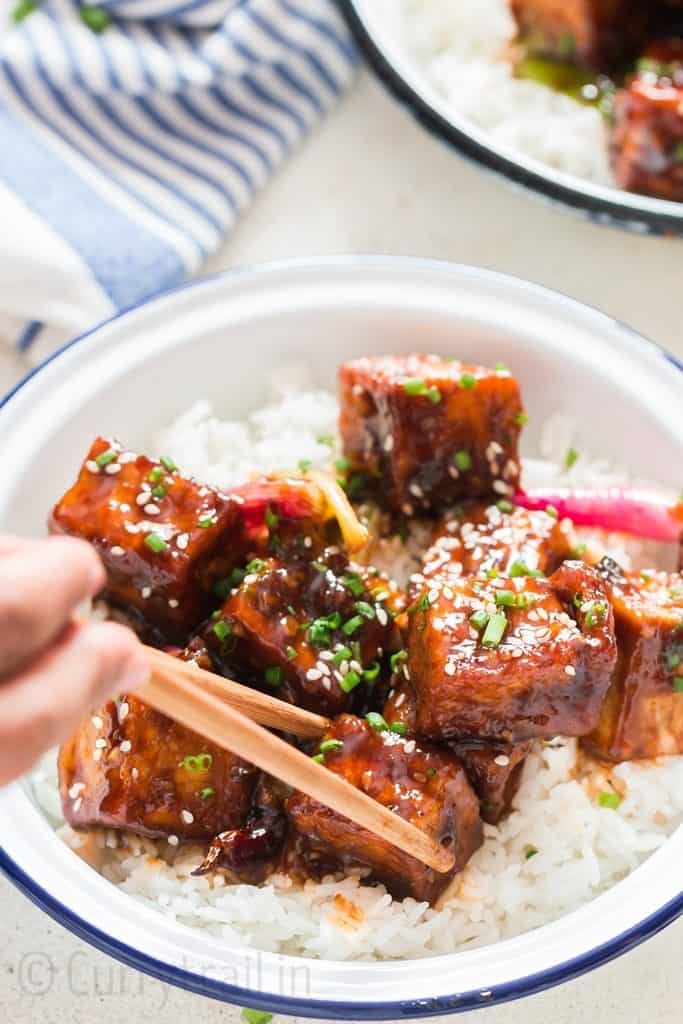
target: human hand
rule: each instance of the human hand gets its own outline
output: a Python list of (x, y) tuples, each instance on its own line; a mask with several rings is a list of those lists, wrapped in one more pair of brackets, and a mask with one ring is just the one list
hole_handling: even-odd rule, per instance
[(95, 595), (105, 584), (105, 571), (94, 549), (80, 540), (58, 537), (35, 541), (0, 535), (0, 786), (26, 772), (43, 752), (66, 738), (85, 714), (115, 693), (134, 690), (145, 682), (150, 672), (142, 648), (132, 631), (113, 623), (73, 623), (72, 616), (79, 603)]

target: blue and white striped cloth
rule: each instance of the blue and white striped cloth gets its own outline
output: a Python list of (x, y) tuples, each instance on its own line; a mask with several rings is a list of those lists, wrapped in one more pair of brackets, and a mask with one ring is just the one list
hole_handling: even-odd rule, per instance
[(114, 21), (99, 35), (84, 24), (74, 0), (47, 0), (15, 26), (7, 0), (0, 0), (0, 334), (24, 351), (40, 352), (124, 308), (195, 273), (221, 242), (258, 189), (351, 82), (356, 59), (348, 32), (333, 0), (99, 0)]

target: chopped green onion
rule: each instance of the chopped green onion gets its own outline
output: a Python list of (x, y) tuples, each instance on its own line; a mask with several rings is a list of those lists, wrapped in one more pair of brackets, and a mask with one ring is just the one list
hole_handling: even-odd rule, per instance
[(495, 591), (495, 604), (501, 606), (514, 606), (516, 597), (515, 592), (505, 589), (500, 589)]
[(269, 1024), (272, 1019), (272, 1014), (253, 1009), (243, 1008), (241, 1012), (241, 1017), (245, 1024)]
[(678, 142), (674, 149), (673, 155), (676, 162), (683, 162), (683, 142)]
[(477, 381), (475, 376), (469, 373), (463, 373), (460, 378), (459, 382), (461, 387), (465, 389), (473, 389), (476, 385)]
[(587, 544), (583, 543), (580, 543), (573, 548), (571, 553), (572, 559), (581, 559), (586, 552), (587, 548)]
[(599, 794), (599, 806), (607, 808), (617, 810), (622, 802), (622, 798), (617, 792), (605, 791)]
[(515, 417), (515, 423), (520, 426), (524, 426), (528, 424), (529, 420), (528, 414), (524, 411), (518, 412)]
[(341, 680), (339, 685), (345, 693), (349, 693), (361, 683), (361, 676), (354, 670), (349, 670), (345, 676)]
[(364, 618), (370, 620), (374, 619), (376, 615), (375, 610), (368, 602), (362, 601), (356, 601), (354, 607)]
[(588, 628), (592, 628), (604, 620), (608, 611), (608, 607), (606, 601), (592, 601), (586, 610), (585, 615), (585, 624)]
[(246, 574), (258, 574), (266, 568), (266, 564), (263, 560), (259, 558), (255, 558), (248, 563), (246, 567)]
[(513, 503), (506, 499), (502, 499), (496, 502), (496, 506), (498, 510), (504, 513), (512, 513), (514, 509)]
[(157, 466), (152, 469), (148, 475), (148, 480), (152, 483), (157, 484), (161, 480), (164, 475), (164, 471), (162, 467)]
[(525, 860), (529, 860), (539, 852), (534, 846), (528, 846), (525, 850)]
[(423, 612), (429, 611), (431, 604), (429, 596), (426, 592), (422, 596), (419, 601), (419, 609)]
[(111, 23), (111, 18), (107, 11), (101, 8), (93, 6), (82, 6), (79, 10), (79, 16), (83, 23), (94, 32), (99, 34), (105, 31)]
[(670, 669), (674, 669), (678, 667), (681, 663), (682, 659), (681, 655), (675, 652), (672, 652), (667, 655), (667, 667)]
[(163, 484), (159, 484), (153, 488), (151, 493), (154, 497), (158, 499), (162, 499), (166, 496), (167, 492), (166, 488)]
[(215, 789), (211, 787), (208, 787), (201, 790), (199, 795), (201, 799), (205, 800), (215, 795)]
[(276, 529), (279, 523), (279, 515), (277, 509), (269, 504), (266, 507), (264, 515), (265, 525), (271, 530)]
[(291, 661), (296, 659), (297, 653), (295, 649), (291, 646), (286, 646), (286, 653), (287, 659)]
[(365, 718), (368, 724), (372, 729), (379, 732), (386, 731), (389, 729), (387, 722), (381, 714), (377, 712), (372, 711), (365, 715)]
[(153, 532), (145, 536), (144, 541), (145, 545), (155, 553), (160, 553), (166, 551), (169, 547), (168, 543), (157, 533)]
[(497, 362), (495, 365), (495, 370), (496, 374), (509, 374), (509, 370), (505, 364), (501, 362)]
[(408, 730), (406, 724), (398, 721), (390, 724), (389, 729), (391, 732), (402, 736), (406, 734)]
[(166, 470), (166, 471), (170, 473), (178, 469), (174, 461), (171, 457), (162, 455), (160, 458), (160, 462)]
[(97, 456), (94, 461), (95, 461), (98, 467), (102, 468), (116, 460), (118, 453), (115, 449), (109, 448)]
[(350, 498), (355, 497), (362, 489), (365, 485), (366, 479), (363, 474), (357, 473), (350, 477), (345, 486), (346, 492)]
[(498, 570), (494, 569), (490, 569), (486, 571), (486, 577), (489, 579), (494, 579), (498, 578), (500, 574), (499, 574)]
[(221, 643), (225, 642), (232, 634), (232, 625), (224, 620), (220, 619), (213, 625), (213, 632)]
[(455, 453), (453, 460), (458, 470), (465, 472), (472, 468), (472, 459), (470, 453), (465, 450), (460, 450)]
[(207, 529), (216, 524), (216, 519), (214, 513), (209, 513), (198, 520), (197, 526), (202, 529)]
[(363, 671), (363, 679), (367, 682), (371, 682), (375, 680), (378, 676), (380, 671), (380, 666), (379, 662), (375, 661)]
[(483, 609), (479, 609), (471, 614), (469, 621), (477, 630), (481, 631), (487, 624), (489, 620), (489, 614)]
[(337, 668), (343, 661), (351, 659), (353, 654), (352, 650), (346, 646), (342, 646), (335, 654), (332, 660), (332, 664)]
[(278, 666), (271, 666), (265, 670), (264, 676), (266, 684), (275, 688), (281, 686), (283, 679), (283, 670)]
[(335, 739), (329, 739), (324, 741), (320, 745), (320, 752), (324, 754), (325, 753), (343, 748), (344, 744), (343, 741)]
[(343, 456), (338, 459), (334, 462), (335, 469), (339, 472), (346, 472), (350, 467), (350, 460), (347, 456)]
[(317, 443), (331, 447), (334, 447), (335, 443), (335, 436), (332, 434), (325, 434), (319, 435), (316, 439)]
[(546, 514), (555, 519), (559, 518), (558, 517), (558, 510), (552, 505), (548, 505), (545, 509)]
[(408, 395), (427, 397), (432, 403), (436, 404), (441, 401), (441, 392), (435, 385), (428, 386), (423, 379), (411, 379), (403, 382), (403, 388)]
[(181, 765), (185, 770), (196, 772), (203, 772), (208, 771), (211, 767), (213, 759), (211, 754), (207, 753), (197, 755), (188, 755), (182, 759)]
[(509, 571), (509, 575), (511, 578), (524, 577), (531, 575), (531, 571), (527, 565), (521, 560), (516, 560), (511, 564)]
[(311, 760), (315, 762), (315, 763), (322, 764), (324, 763), (324, 754), (322, 753), (318, 753), (320, 754), (313, 755), (311, 759)]
[(683, 676), (679, 675), (674, 677), (672, 685), (673, 691), (676, 693), (683, 693)]
[(345, 635), (349, 636), (356, 632), (363, 624), (363, 617), (359, 615), (354, 616), (345, 623), (342, 628)]
[(301, 473), (305, 474), (311, 469), (312, 465), (312, 461), (308, 459), (302, 459), (298, 461), (298, 468)]
[(404, 648), (391, 655), (390, 662), (391, 671), (396, 672), (401, 664), (407, 660), (408, 654)]
[(213, 587), (213, 594), (220, 599), (226, 599), (232, 588), (230, 577), (226, 577), (216, 582)]
[(353, 573), (349, 573), (342, 577), (341, 578), (341, 582), (355, 597), (359, 597), (364, 591), (365, 587), (360, 575)]
[(576, 463), (580, 457), (578, 451), (574, 447), (570, 447), (567, 451), (564, 460), (564, 468), (567, 470), (571, 469)]
[(504, 612), (496, 612), (490, 617), (481, 641), (483, 646), (493, 648), (497, 647), (502, 639), (507, 625), (507, 618)]

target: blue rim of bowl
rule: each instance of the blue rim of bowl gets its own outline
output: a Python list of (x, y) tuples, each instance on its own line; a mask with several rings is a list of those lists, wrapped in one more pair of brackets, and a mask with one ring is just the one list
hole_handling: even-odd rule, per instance
[[(160, 981), (209, 998), (269, 1012), (322, 1019), (363, 1020), (408, 1019), (460, 1013), (509, 1002), (544, 991), (585, 974), (628, 952), (662, 930), (683, 914), (683, 892), (625, 932), (585, 953), (546, 970), (496, 986), (489, 990), (475, 990), (438, 997), (394, 1002), (374, 1002), (323, 1000), (264, 994), (202, 975), (165, 963), (115, 939), (72, 911), (32, 879), (0, 844), (0, 871), (31, 901), (58, 923), (89, 944), (119, 961)], [(0, 411), (35, 376), (70, 349), (93, 336), (104, 327), (142, 308), (146, 308), (181, 292), (208, 286), (220, 281), (286, 270), (330, 268), (345, 268), (362, 264), (387, 267), (413, 265), (441, 272), (469, 271), (491, 280), (510, 281), (583, 310), (587, 309), (628, 333), (631, 342), (657, 353), (682, 373), (683, 362), (660, 346), (601, 311), (558, 292), (504, 273), (443, 261), (412, 257), (370, 256), (355, 255), (306, 260), (279, 261), (220, 272), (163, 291), (150, 298), (131, 305), (65, 344), (32, 369), (0, 399)]]
[[(454, 147), (462, 157), (559, 206), (569, 208), (593, 221), (641, 233), (663, 236), (683, 237), (683, 202), (680, 214), (649, 209), (637, 201), (673, 206), (677, 204), (624, 192), (623, 196), (631, 196), (630, 201), (592, 195), (578, 184), (574, 187), (553, 180), (551, 167), (546, 175), (525, 167), (477, 140), (442, 114), (415, 89), (388, 58), (367, 27), (359, 12), (357, 0), (337, 0), (357, 44), (370, 67), (386, 87), (430, 133)], [(615, 188), (611, 190), (618, 198), (620, 190)]]

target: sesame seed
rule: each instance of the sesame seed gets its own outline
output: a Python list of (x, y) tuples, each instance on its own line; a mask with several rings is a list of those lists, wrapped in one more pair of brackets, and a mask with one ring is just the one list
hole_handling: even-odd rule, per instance
[(398, 709), (404, 702), (406, 698), (406, 694), (405, 693), (401, 693), (397, 698), (394, 706)]
[(116, 462), (112, 462), (105, 466), (105, 473), (109, 475), (114, 475), (118, 474), (121, 470), (121, 465)]
[(351, 669), (358, 673), (362, 673), (363, 669), (361, 664), (356, 660), (351, 660), (350, 665)]
[(101, 760), (102, 754), (102, 750), (98, 748), (96, 748), (93, 752), (92, 756), (94, 761), (97, 762)]
[(507, 495), (512, 493), (512, 488), (501, 480), (494, 480), (492, 486), (493, 490), (497, 493), (503, 495)]
[(121, 701), (118, 705), (118, 717), (119, 723), (123, 722), (127, 716), (129, 712), (129, 705), (126, 701)]
[(324, 661), (320, 660), (316, 664), (316, 666), (323, 676), (330, 676), (330, 668)]
[(135, 780), (137, 780), (139, 773), (138, 769), (135, 767), (131, 769), (131, 777)]
[(127, 521), (124, 524), (124, 529), (131, 534), (135, 534), (140, 531), (138, 525)]
[(102, 729), (104, 724), (103, 720), (100, 716), (94, 715), (91, 719), (92, 724), (98, 729)]
[(188, 809), (183, 809), (180, 813), (181, 818), (184, 823), (188, 825), (192, 824), (194, 821), (194, 816)]
[(119, 507), (121, 512), (125, 514), (126, 514), (131, 511), (130, 510), (130, 505), (127, 503), (121, 503)]
[(388, 623), (388, 615), (385, 609), (377, 606), (376, 614), (378, 622), (382, 626), (386, 626)]
[(414, 512), (414, 506), (409, 503), (404, 503), (402, 506), (402, 512), (407, 516), (412, 516)]
[(522, 657), (524, 654), (524, 649), (521, 647), (516, 647), (512, 652), (512, 657), (516, 659)]
[(110, 554), (114, 557), (120, 557), (124, 555), (124, 549), (118, 545), (114, 545), (110, 550)]
[(122, 452), (118, 458), (119, 463), (126, 464), (134, 461), (138, 457), (132, 452)]
[(172, 609), (176, 609), (179, 605), (179, 601), (176, 599), (172, 598), (168, 600), (168, 606)]
[(152, 503), (147, 503), (144, 508), (144, 512), (149, 515), (155, 516), (160, 513), (160, 509), (156, 504)]
[(141, 596), (143, 599), (147, 599), (151, 596), (152, 590), (150, 586), (146, 586), (141, 589)]
[(78, 796), (85, 788), (85, 783), (81, 782), (76, 782), (69, 788), (68, 793), (69, 797), (74, 801)]
[(364, 391), (362, 386), (358, 384), (354, 384), (352, 387), (352, 391), (354, 395), (359, 396), (363, 395)]
[(388, 434), (384, 442), (384, 452), (389, 453), (394, 449), (394, 438), (392, 434)]
[(120, 747), (121, 752), (128, 753), (132, 749), (132, 745), (130, 740), (125, 740), (121, 742)]
[(306, 674), (306, 678), (310, 681), (316, 681), (322, 678), (322, 673), (319, 669), (315, 668), (310, 668)]
[(410, 740), (404, 744), (404, 748), (405, 752), (409, 754), (414, 752), (416, 748), (416, 744), (414, 740)]
[(72, 809), (74, 813), (78, 813), (82, 804), (82, 797), (79, 797), (74, 801)]
[(320, 651), (319, 658), (325, 662), (332, 661), (334, 657), (334, 652), (330, 650)]
[(499, 755), (494, 758), (495, 764), (501, 767), (507, 767), (510, 763), (510, 758), (505, 755)]
[(135, 500), (138, 506), (143, 506), (148, 502), (149, 492), (142, 492), (137, 495)]
[(438, 589), (432, 588), (428, 593), (428, 597), (430, 604), (432, 604), (437, 601), (439, 597), (439, 593)]
[(101, 737), (95, 740), (95, 747), (98, 748), (103, 749), (101, 748), (106, 748), (107, 744), (107, 740)]
[(571, 665), (567, 665), (564, 670), (567, 675), (572, 677), (576, 675), (576, 669)]
[(312, 546), (312, 539), (309, 535), (304, 538), (304, 547), (309, 550)]
[(450, 465), (448, 468), (448, 474), (452, 479), (457, 480), (459, 476), (459, 472), (456, 466)]
[(168, 838), (168, 843), (173, 846), (178, 846), (179, 844), (179, 839), (177, 835), (169, 835)]
[(449, 676), (454, 676), (456, 672), (456, 666), (454, 662), (450, 661), (445, 665), (444, 672)]
[(189, 541), (189, 533), (183, 533), (177, 536), (176, 545), (179, 549), (184, 550), (187, 548)]
[(94, 460), (87, 460), (85, 464), (87, 470), (91, 473), (95, 475), (99, 474), (99, 467)]
[(416, 483), (411, 483), (409, 486), (409, 490), (412, 495), (417, 498), (420, 499), (425, 495), (421, 487)]

